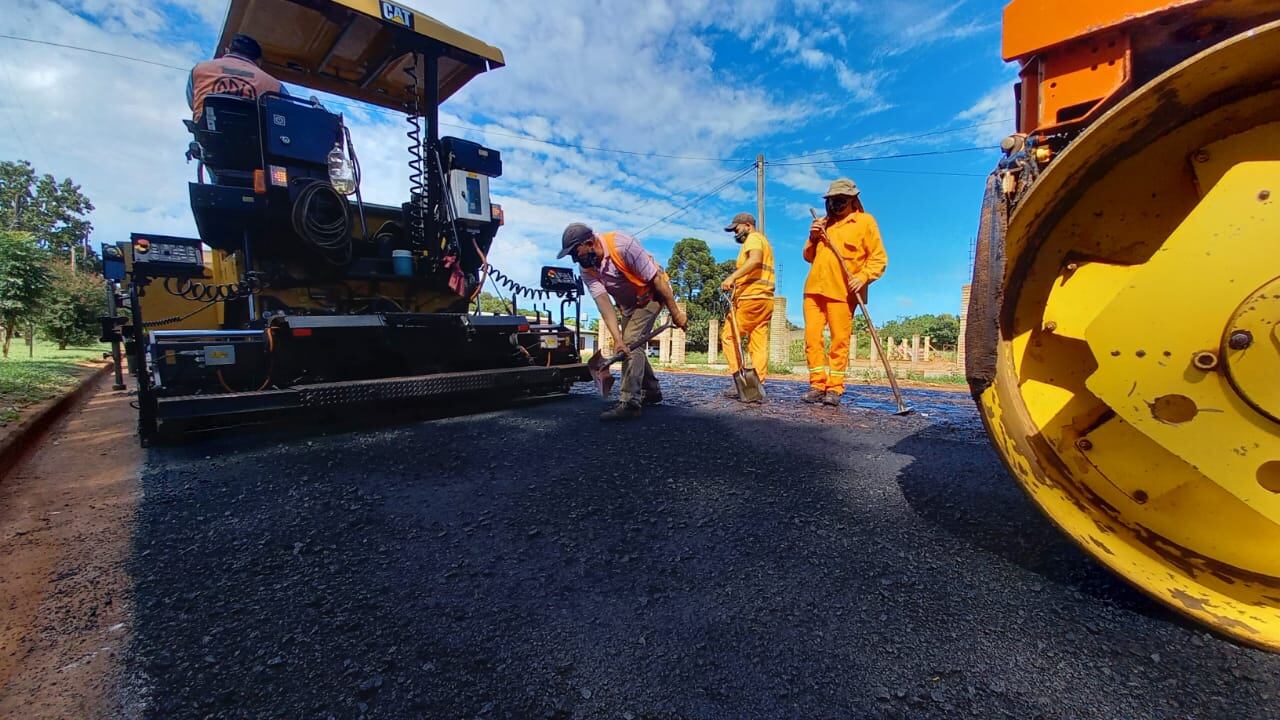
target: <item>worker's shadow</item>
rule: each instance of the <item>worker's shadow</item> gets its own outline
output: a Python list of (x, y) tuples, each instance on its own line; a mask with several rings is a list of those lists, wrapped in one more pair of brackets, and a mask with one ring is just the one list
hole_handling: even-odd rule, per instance
[(953, 441), (927, 428), (899, 440), (892, 450), (913, 459), (899, 474), (898, 482), (905, 498), (916, 514), (967, 544), (1034, 572), (1049, 582), (1073, 589), (1126, 610), (1170, 620), (1174, 615), (1093, 560), (1050, 522), (1001, 464), (994, 451), (985, 443)]

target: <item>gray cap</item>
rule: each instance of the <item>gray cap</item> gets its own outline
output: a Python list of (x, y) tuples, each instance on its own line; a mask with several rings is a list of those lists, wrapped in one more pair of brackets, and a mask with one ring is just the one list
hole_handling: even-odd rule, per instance
[(728, 226), (724, 227), (725, 231), (732, 232), (736, 230), (736, 225), (741, 224), (749, 224), (755, 227), (756, 223), (754, 216), (749, 213), (742, 212), (735, 215)]
[(563, 258), (571, 253), (581, 243), (591, 239), (594, 235), (593, 230), (587, 225), (580, 223), (572, 223), (566, 227), (562, 235), (562, 251), (557, 255), (557, 259)]
[(851, 179), (845, 178), (839, 178), (831, 183), (827, 192), (823, 198), (829, 198), (835, 196), (859, 197), (860, 192), (856, 185)]

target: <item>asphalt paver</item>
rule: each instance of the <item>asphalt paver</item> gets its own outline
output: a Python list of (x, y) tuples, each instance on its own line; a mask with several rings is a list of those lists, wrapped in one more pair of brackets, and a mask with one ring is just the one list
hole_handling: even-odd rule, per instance
[(1280, 657), (1243, 647), (1189, 624), (1117, 579), (1061, 536), (1024, 496), (989, 447), (967, 394), (907, 389), (915, 415), (895, 418), (887, 388), (853, 386), (841, 408), (802, 406), (803, 383), (769, 382), (771, 403), (752, 407), (717, 397), (726, 379), (664, 374), (665, 402), (631, 423), (600, 424), (604, 402), (584, 390), (564, 399), (375, 429), (331, 431), (266, 429), (148, 450), (130, 570), (136, 584), (132, 683), (146, 689), (149, 716), (159, 718), (959, 718), (1270, 718), (1280, 713)]

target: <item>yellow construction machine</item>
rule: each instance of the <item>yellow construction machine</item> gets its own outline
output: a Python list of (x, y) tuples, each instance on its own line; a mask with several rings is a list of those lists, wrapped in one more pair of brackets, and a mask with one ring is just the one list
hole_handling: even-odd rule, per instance
[(1100, 562), (1169, 607), (1244, 643), (1280, 651), (1280, 3), (1273, 0), (1015, 0), (1005, 8), (1003, 55), (1021, 66), (1014, 97), (1018, 132), (1003, 142), (1004, 156), (987, 183), (968, 315), (966, 374), (990, 436), (1009, 470), (1053, 522)]
[[(193, 138), (186, 157), (197, 164), (197, 180), (188, 186), (198, 237), (184, 238), (141, 232), (103, 249), (105, 272), (129, 320), (104, 318), (104, 340), (124, 340), (133, 373), (137, 376), (140, 437), (145, 444), (167, 430), (184, 431), (292, 412), (341, 407), (345, 414), (376, 414), (393, 404), (443, 398), (563, 394), (576, 381), (589, 379), (566, 308), (577, 316), (582, 287), (571, 268), (544, 267), (539, 288), (523, 287), (492, 269), (486, 259), (503, 220), (501, 208), (490, 200), (489, 183), (503, 173), (499, 151), (439, 133), (438, 106), (470, 80), (505, 63), (501, 51), (402, 4), (380, 0), (231, 0), (219, 47), (221, 53), (242, 32), (260, 43), (262, 68), (283, 82), (347, 98), (335, 102), (280, 93), (245, 92), (232, 82), (205, 97), (201, 116), (187, 124)], [(396, 206), (364, 202), (356, 147), (343, 111), (361, 107), (405, 121), (410, 196)], [(502, 281), (511, 301), (511, 314), (480, 313), (471, 303), (488, 281)], [(534, 318), (516, 314), (515, 297), (544, 303)], [(552, 320), (554, 302), (559, 301), (559, 322)]]

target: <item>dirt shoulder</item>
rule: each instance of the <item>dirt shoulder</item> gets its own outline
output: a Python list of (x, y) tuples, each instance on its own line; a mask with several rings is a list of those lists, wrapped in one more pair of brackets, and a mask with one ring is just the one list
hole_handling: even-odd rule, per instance
[(141, 454), (133, 434), (134, 413), (125, 394), (110, 392), (111, 377), (103, 376), (92, 393), (55, 426), (32, 456), (0, 482), (0, 556), (5, 558), (0, 580), (0, 716), (38, 720), (58, 718), (129, 717), (129, 709), (122, 706), (118, 685), (131, 628), (131, 581), (124, 567), (131, 544), (138, 493), (137, 477)]

